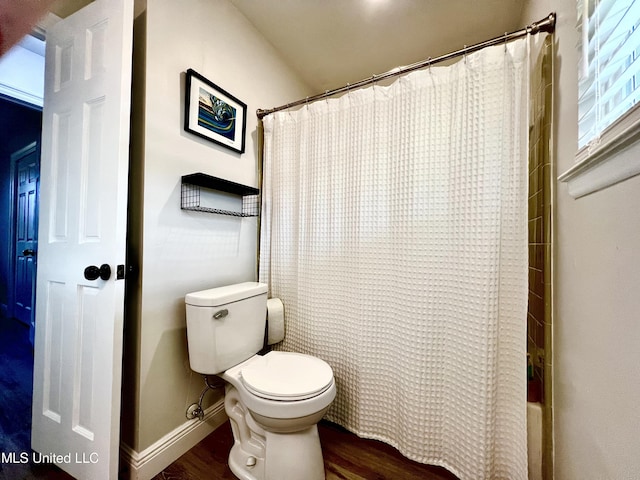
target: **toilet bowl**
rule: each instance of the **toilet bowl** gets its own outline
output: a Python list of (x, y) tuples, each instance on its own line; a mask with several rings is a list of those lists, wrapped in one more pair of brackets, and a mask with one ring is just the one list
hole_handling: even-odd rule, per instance
[(325, 480), (324, 466), (317, 425), (335, 398), (336, 390), (332, 369), (327, 363), (316, 357), (299, 353), (272, 351), (264, 355), (257, 355), (263, 345), (266, 315), (266, 285), (255, 281), (188, 294), (185, 299), (187, 306), (187, 332), (190, 364), (193, 370), (206, 375), (217, 375), (226, 381), (225, 394), (225, 410), (231, 422), (234, 438), (234, 444), (229, 455), (229, 465), (234, 475), (243, 480)]
[(336, 393), (332, 370), (327, 363), (314, 357), (301, 354), (274, 351), (262, 356), (256, 356), (222, 373), (220, 377), (227, 381), (225, 404), (225, 409), (231, 421), (234, 438), (234, 445), (230, 453), (229, 464), (233, 473), (240, 478), (248, 480), (279, 479), (321, 480), (325, 478), (323, 461), (317, 429), (317, 425), (334, 399)]

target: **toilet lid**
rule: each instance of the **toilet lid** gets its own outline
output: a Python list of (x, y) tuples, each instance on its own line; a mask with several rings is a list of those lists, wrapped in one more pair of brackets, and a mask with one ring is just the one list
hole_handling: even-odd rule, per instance
[(248, 365), (242, 369), (241, 373), (243, 382), (246, 388), (253, 393), (262, 397), (280, 400), (300, 400), (313, 397), (325, 391), (331, 384), (333, 380), (333, 372), (330, 366), (321, 359), (311, 356), (297, 353), (272, 351), (261, 357), (258, 357)]

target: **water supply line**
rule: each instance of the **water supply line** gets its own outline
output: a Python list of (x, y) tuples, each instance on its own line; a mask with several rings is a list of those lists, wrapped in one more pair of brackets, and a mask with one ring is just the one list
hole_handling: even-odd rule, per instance
[(200, 395), (198, 402), (190, 405), (186, 411), (186, 415), (187, 419), (192, 419), (199, 418), (200, 421), (204, 421), (204, 410), (202, 406), (205, 395), (209, 390), (214, 390), (223, 387), (225, 383), (211, 384), (209, 380), (209, 376), (205, 375), (204, 376), (205, 387)]

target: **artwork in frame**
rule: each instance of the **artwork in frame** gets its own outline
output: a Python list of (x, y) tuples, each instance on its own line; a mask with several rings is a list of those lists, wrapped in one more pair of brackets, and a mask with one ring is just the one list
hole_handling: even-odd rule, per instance
[(213, 83), (192, 69), (188, 69), (186, 73), (185, 104), (185, 111), (184, 130), (243, 154), (245, 149), (246, 113), (246, 104)]

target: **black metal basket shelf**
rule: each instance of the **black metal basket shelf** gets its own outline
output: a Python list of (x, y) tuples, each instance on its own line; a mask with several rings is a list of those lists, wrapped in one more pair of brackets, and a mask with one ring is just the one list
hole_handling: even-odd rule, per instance
[[(240, 184), (201, 173), (196, 173), (182, 176), (181, 193), (181, 209), (186, 210), (242, 217), (254, 217), (259, 215), (259, 190), (256, 188)], [(201, 188), (229, 193), (236, 195), (241, 196), (243, 201), (242, 212), (224, 210), (201, 206)]]

